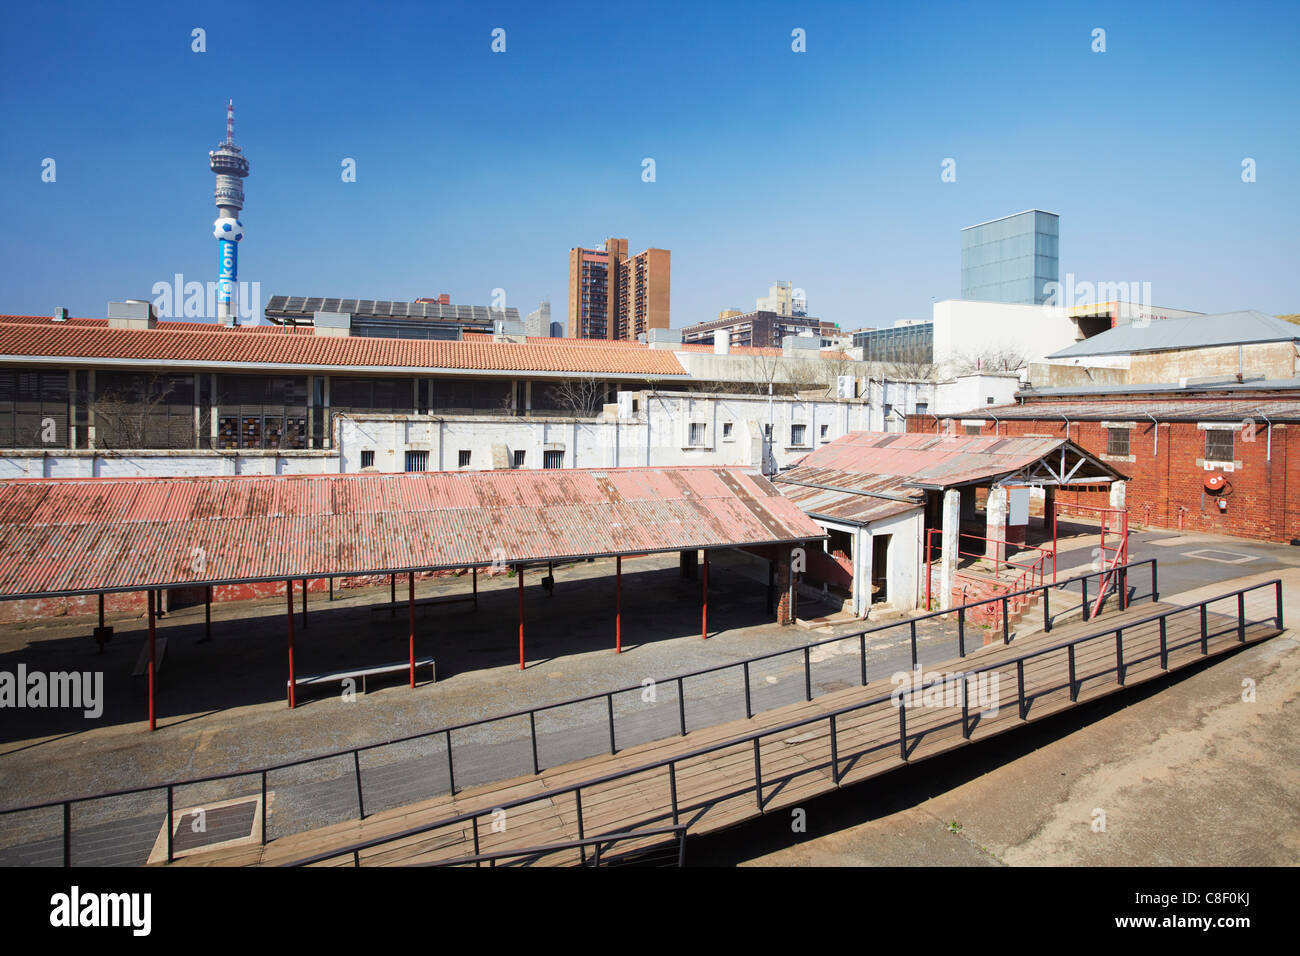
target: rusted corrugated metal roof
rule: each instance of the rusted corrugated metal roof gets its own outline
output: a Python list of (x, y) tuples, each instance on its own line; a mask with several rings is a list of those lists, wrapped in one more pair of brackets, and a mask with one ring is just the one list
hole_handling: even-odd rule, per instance
[[(945, 435), (910, 433), (853, 432), (829, 443), (798, 461), (795, 468), (782, 474), (779, 479), (804, 480), (858, 490), (888, 490), (889, 482), (901, 487), (944, 488), (1003, 477), (1032, 464), (1068, 445), (1070, 452), (1087, 458), (1108, 475), (1118, 476), (1118, 472), (1097, 461), (1072, 442), (1059, 438)], [(833, 481), (803, 476), (839, 472), (840, 476)]]
[(0, 598), (456, 567), (817, 539), (822, 531), (765, 479), (733, 467), (501, 471), (368, 475), (137, 479), (18, 479), (0, 484)]
[(1221, 421), (1236, 424), (1251, 420), (1263, 425), (1265, 419), (1282, 423), (1300, 422), (1300, 402), (1291, 397), (1280, 395), (1271, 398), (1259, 397), (1240, 399), (1170, 399), (1114, 400), (1103, 399), (1073, 400), (1032, 400), (1020, 405), (990, 406), (952, 415), (939, 415), (940, 419), (953, 418), (1015, 420), (1046, 420), (1062, 425), (1067, 421), (1131, 421), (1150, 425), (1152, 416), (1161, 422)]

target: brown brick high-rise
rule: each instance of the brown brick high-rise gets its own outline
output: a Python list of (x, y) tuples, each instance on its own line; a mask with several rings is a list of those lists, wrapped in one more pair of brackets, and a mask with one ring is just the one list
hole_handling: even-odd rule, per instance
[(670, 250), (652, 248), (630, 258), (627, 253), (628, 239), (609, 238), (600, 249), (573, 248), (569, 252), (569, 300), (567, 333), (569, 337), (636, 341), (638, 336), (652, 329), (667, 329), (670, 321)]

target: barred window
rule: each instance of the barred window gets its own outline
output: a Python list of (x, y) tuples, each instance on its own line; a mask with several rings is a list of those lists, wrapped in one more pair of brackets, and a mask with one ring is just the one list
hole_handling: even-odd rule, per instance
[(1125, 457), (1130, 454), (1130, 430), (1126, 428), (1107, 428), (1107, 455)]
[(374, 458), (375, 454), (374, 450), (361, 450), (361, 457), (360, 466), (362, 469), (374, 467)]
[(429, 451), (425, 450), (407, 450), (405, 453), (405, 471), (410, 472), (422, 472), (428, 470)]
[(1226, 428), (1206, 429), (1206, 438), (1204, 459), (1210, 461), (1218, 461), (1226, 462), (1234, 460), (1235, 447), (1233, 430)]
[(706, 425), (702, 423), (690, 423), (689, 430), (688, 444), (691, 446), (701, 446), (705, 444), (706, 432)]
[(463, 468), (470, 467), (472, 451), (463, 449), (459, 450), (458, 459), (458, 467)]

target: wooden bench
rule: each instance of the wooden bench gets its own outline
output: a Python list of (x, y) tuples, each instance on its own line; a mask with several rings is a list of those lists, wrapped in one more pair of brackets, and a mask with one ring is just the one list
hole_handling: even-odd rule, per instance
[[(411, 665), (409, 659), (390, 664), (296, 677), (292, 682), (286, 681), (286, 694), (291, 683), (295, 689), (343, 681), (350, 678), (360, 680), (363, 694), (366, 692), (367, 679), (371, 676), (387, 676), (400, 673), (408, 673)], [(428, 667), (430, 671), (430, 679), (436, 682), (436, 672), (435, 659), (431, 657), (416, 658), (415, 665), (417, 672), (420, 668)]]
[[(135, 666), (132, 672), (132, 676), (140, 677), (147, 674), (149, 655), (149, 644), (147, 638), (140, 652)], [(165, 658), (168, 637), (156, 637), (156, 674), (161, 672)]]

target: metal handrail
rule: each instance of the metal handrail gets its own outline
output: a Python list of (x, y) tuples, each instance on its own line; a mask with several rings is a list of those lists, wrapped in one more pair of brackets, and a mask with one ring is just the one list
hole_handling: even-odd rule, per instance
[[(615, 695), (643, 691), (644, 684), (633, 685), (368, 744), (251, 769), (222, 773), (1, 809), (0, 816), (63, 807), (63, 834), (65, 866), (70, 858), (71, 805), (161, 791), (166, 791), (168, 810), (168, 861), (173, 860), (172, 847), (174, 791), (178, 788), (245, 777), (260, 776), (262, 841), (266, 841), (268, 774), (316, 762), (352, 757), (359, 819), (366, 817), (359, 756), (363, 752), (442, 735), (446, 741), (449, 789), (456, 793), (453, 749), (451, 739), (452, 732), (527, 716), (529, 720), (534, 774), (541, 773), (537, 745), (536, 717), (537, 713), (606, 698), (611, 752), (618, 752), (612, 699)], [(1012, 642), (1006, 613), (1007, 601), (1023, 595), (1043, 592), (1045, 630), (1050, 630), (1046, 596), (1052, 587), (1060, 590), (1073, 582), (1082, 582), (1084, 593), (1084, 615), (1087, 620), (1087, 579), (1103, 572), (1091, 571), (1065, 580), (974, 601), (947, 610), (929, 611), (912, 618), (887, 623), (814, 642), (672, 676), (655, 683), (677, 683), (680, 735), (686, 735), (684, 680), (740, 666), (744, 674), (746, 717), (753, 717), (749, 669), (755, 663), (802, 652), (804, 663), (806, 700), (812, 701), (810, 652), (818, 647), (858, 637), (862, 659), (861, 672), (862, 684), (866, 684), (866, 636), (896, 627), (909, 626), (912, 666), (918, 662), (917, 623), (955, 613), (958, 617), (958, 656), (965, 658), (965, 618), (967, 610), (998, 601), (1002, 602), (1004, 643)], [(1124, 566), (1125, 570), (1147, 564), (1151, 566), (1153, 601), (1158, 597), (1157, 559), (1149, 558)]]
[[(750, 742), (755, 744), (755, 785), (738, 792), (756, 791), (762, 808), (762, 780), (759, 761), (759, 741), (826, 720), (831, 722), (831, 745), (835, 782), (839, 783), (838, 758), (835, 740), (835, 718), (895, 699), (899, 692), (895, 691), (826, 712), (736, 737), (677, 755), (562, 787), (547, 790), (544, 794), (518, 798), (483, 810), (459, 814), (393, 834), (375, 838), (281, 864), (287, 867), (305, 866), (420, 835), (436, 829), (474, 820), (479, 816), (528, 804), (543, 799), (553, 801), (569, 793), (575, 794), (578, 810), (578, 826), (581, 834), (581, 790), (664, 767), (670, 770), (671, 811), (675, 824), (681, 811), (676, 802), (675, 768), (678, 763)], [(1189, 604), (1169, 609), (1136, 621), (1128, 621), (1115, 628), (1108, 628), (965, 672), (961, 675), (965, 689), (970, 676), (1015, 665), (1018, 671), (1018, 716), (1025, 721), (1023, 666), (1025, 661), (1067, 648), (1071, 649), (1071, 699), (1075, 700), (1075, 685), (1088, 678), (1075, 680), (1072, 649), (1075, 645), (1112, 634), (1118, 635), (1120, 685), (1126, 665), (1122, 657), (1122, 632), (1193, 609), (1201, 610), (1201, 641), (1203, 653), (1207, 654), (1206, 611), (1209, 605), (1228, 598), (1237, 597), (1238, 617), (1237, 630), (1243, 643), (1245, 639), (1244, 594), (1267, 587), (1274, 587), (1276, 595), (1275, 627), (1283, 629), (1281, 579), (1273, 579)], [(907, 689), (903, 694), (913, 696), (940, 683), (949, 684), (953, 675), (943, 675), (935, 679)], [(901, 757), (907, 761), (904, 707), (899, 699)], [(963, 736), (968, 740), (967, 695), (963, 689)], [(712, 796), (711, 803), (736, 794), (728, 794), (724, 797)], [(1111, 667), (1097, 673), (1106, 674)]]

